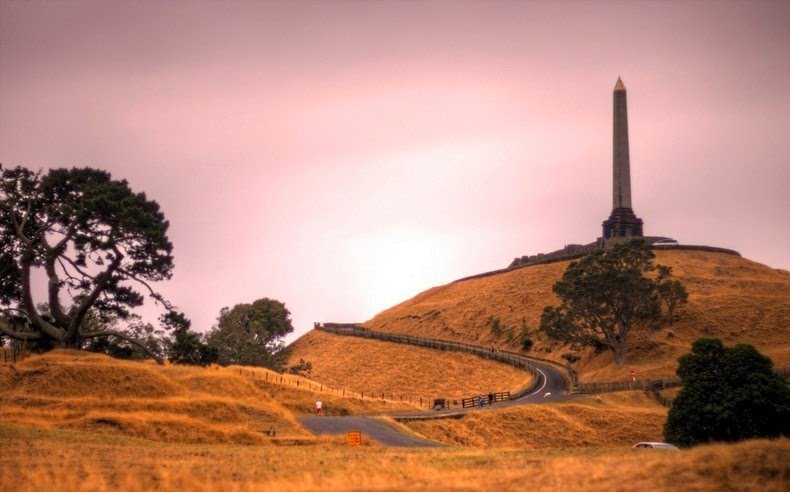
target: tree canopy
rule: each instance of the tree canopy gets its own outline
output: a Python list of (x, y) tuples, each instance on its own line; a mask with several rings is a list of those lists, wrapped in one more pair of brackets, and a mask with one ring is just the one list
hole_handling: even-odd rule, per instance
[(693, 343), (691, 353), (681, 356), (677, 373), (684, 385), (672, 403), (664, 430), (665, 439), (678, 445), (687, 446), (714, 441), (734, 441), (751, 438), (785, 436), (790, 435), (790, 390), (785, 380), (774, 372), (771, 359), (761, 354), (751, 345), (742, 344), (726, 348), (719, 339), (702, 338)]
[[(86, 329), (85, 319), (90, 311), (100, 321), (128, 318), (134, 309), (142, 305), (146, 294), (171, 313), (173, 308), (150, 284), (171, 278), (173, 269), (172, 245), (167, 234), (169, 225), (157, 202), (147, 198), (145, 194), (132, 191), (126, 180), (114, 180), (108, 172), (90, 168), (54, 169), (38, 172), (22, 167), (1, 170), (0, 179), (0, 307), (4, 316), (0, 318), (0, 331), (7, 336), (19, 340), (49, 341), (64, 347), (79, 348), (89, 339), (112, 336), (137, 344), (151, 356), (158, 357), (124, 331), (108, 329)], [(40, 312), (33, 300), (33, 277), (35, 271), (42, 271), (47, 278), (47, 316)]]
[(673, 278), (671, 267), (660, 265), (658, 267), (657, 290), (661, 302), (667, 307), (669, 324), (673, 325), (675, 310), (679, 307), (687, 303), (689, 295), (682, 283), (678, 280)]
[(226, 307), (221, 310), (217, 324), (207, 336), (209, 346), (216, 348), (219, 356), (218, 362), (222, 364), (233, 364), (263, 366), (279, 369), (284, 362), (284, 337), (293, 330), (290, 314), (284, 303), (273, 299), (263, 298), (250, 303), (237, 304), (232, 309)]
[(646, 274), (656, 269), (652, 261), (655, 256), (639, 239), (616, 243), (609, 249), (599, 249), (577, 261), (571, 262), (560, 280), (553, 285), (553, 292), (562, 300), (559, 307), (546, 306), (542, 314), (540, 329), (551, 338), (586, 345), (602, 345), (611, 350), (618, 365), (626, 361), (630, 332), (636, 323), (657, 317), (660, 313), (656, 282)]

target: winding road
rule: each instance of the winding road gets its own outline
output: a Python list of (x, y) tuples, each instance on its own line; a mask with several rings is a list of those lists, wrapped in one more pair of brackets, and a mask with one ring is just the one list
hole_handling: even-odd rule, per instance
[[(307, 416), (297, 419), (301, 424), (315, 434), (344, 434), (350, 431), (361, 431), (364, 437), (370, 438), (385, 446), (404, 447), (439, 447), (445, 444), (405, 433), (389, 422), (374, 417), (352, 416), (345, 417)], [(476, 408), (419, 411), (399, 413), (390, 415), (394, 420), (415, 420), (462, 415), (466, 413), (522, 405), (559, 401), (573, 397), (568, 392), (566, 378), (560, 370), (548, 364), (532, 362), (538, 376), (534, 389), (519, 398), (487, 406), (482, 409)]]

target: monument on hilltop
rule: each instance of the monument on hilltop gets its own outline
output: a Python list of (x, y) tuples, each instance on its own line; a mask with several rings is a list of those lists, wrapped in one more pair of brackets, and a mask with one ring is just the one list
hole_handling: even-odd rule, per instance
[(507, 268), (484, 273), (465, 278), (473, 278), (495, 274), (515, 268), (531, 265), (578, 258), (599, 248), (607, 248), (613, 242), (632, 237), (640, 237), (646, 246), (652, 249), (687, 249), (719, 252), (740, 256), (738, 252), (722, 248), (699, 245), (679, 245), (675, 239), (659, 236), (643, 236), (643, 220), (638, 218), (632, 209), (630, 170), (630, 156), (627, 109), (626, 89), (619, 76), (613, 91), (613, 197), (611, 214), (602, 224), (602, 236), (595, 241), (587, 244), (566, 244), (564, 248), (552, 252), (516, 257)]
[(613, 91), (613, 209), (608, 219), (603, 222), (603, 240), (622, 237), (643, 236), (643, 221), (636, 216), (632, 208), (631, 197), (630, 164), (626, 89), (619, 76)]

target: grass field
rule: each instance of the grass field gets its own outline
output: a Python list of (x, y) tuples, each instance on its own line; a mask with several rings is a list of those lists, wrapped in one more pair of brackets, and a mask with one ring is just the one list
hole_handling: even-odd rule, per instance
[[(629, 447), (638, 440), (659, 438), (666, 411), (641, 393), (632, 392), (581, 398), (568, 402), (474, 412), (460, 419), (410, 423), (407, 430), (452, 444), (444, 448), (424, 449), (382, 448), (363, 436), (363, 447), (347, 448), (341, 438), (312, 437), (294, 419), (302, 408), (311, 411), (313, 399), (319, 397), (337, 412), (388, 412), (409, 408), (389, 402), (348, 399), (307, 389), (317, 383), (299, 377), (300, 388), (270, 377), (249, 378), (250, 368), (204, 369), (115, 360), (102, 355), (59, 350), (10, 366), (0, 366), (0, 492), (52, 490), (128, 491), (169, 490), (285, 491), (294, 490), (601, 490), (786, 490), (790, 481), (790, 439), (702, 447), (675, 453), (634, 452)], [(277, 439), (264, 436), (262, 431), (274, 426), (278, 432)]]
[[(671, 266), (690, 293), (689, 304), (680, 311), (680, 319), (672, 326), (662, 323), (632, 337), (633, 347), (625, 368), (616, 366), (608, 352), (596, 354), (587, 349), (578, 364), (582, 380), (625, 380), (631, 369), (636, 369), (640, 378), (673, 376), (678, 356), (686, 352), (694, 340), (703, 336), (720, 337), (727, 343), (751, 343), (781, 366), (790, 365), (790, 331), (776, 328), (790, 326), (790, 272), (777, 270), (743, 258), (719, 253), (677, 250), (656, 252), (656, 263)], [(531, 330), (534, 343), (533, 354), (558, 360), (567, 348), (545, 339), (537, 330), (543, 307), (558, 302), (550, 288), (566, 269), (568, 261), (517, 269), (507, 273), (435, 287), (381, 313), (364, 325), (376, 330), (463, 341), (489, 346), (518, 349), (518, 332), (524, 324)], [(498, 337), (491, 330), (491, 317), (498, 318), (504, 329)], [(311, 358), (312, 354), (305, 352), (302, 357)]]
[(313, 365), (310, 379), (335, 387), (344, 387), (353, 391), (374, 394), (415, 396), (427, 400), (438, 397), (458, 398), (496, 391), (516, 391), (530, 384), (533, 378), (529, 373), (504, 364), (480, 358), (474, 355), (456, 352), (448, 352), (369, 339), (339, 336), (312, 330), (291, 345), (290, 363), (296, 363), (300, 359), (309, 360)]
[(790, 483), (790, 440), (754, 441), (731, 445), (712, 445), (679, 452), (636, 452), (624, 447), (538, 450), (449, 448), (439, 449), (400, 449), (365, 446), (350, 449), (333, 440), (305, 446), (253, 446), (161, 443), (125, 437), (0, 425), (0, 490), (17, 492), (46, 490), (135, 491), (162, 490), (284, 491), (299, 490), (554, 490), (619, 491), (623, 490), (758, 491), (785, 491)]

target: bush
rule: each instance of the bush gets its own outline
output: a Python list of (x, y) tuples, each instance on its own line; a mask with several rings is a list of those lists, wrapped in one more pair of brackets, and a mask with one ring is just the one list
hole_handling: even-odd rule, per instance
[(505, 330), (505, 327), (501, 323), (498, 317), (489, 316), (490, 329), (491, 333), (496, 337), (501, 336)]
[(664, 429), (665, 440), (681, 446), (689, 446), (714, 441), (735, 441), (752, 438), (786, 436), (790, 435), (790, 390), (783, 378), (774, 372), (771, 359), (761, 354), (752, 346), (744, 344), (725, 348), (720, 339), (702, 338), (693, 343), (691, 353), (680, 357), (677, 373), (684, 383), (671, 408)]
[(312, 363), (309, 361), (305, 361), (304, 359), (300, 359), (298, 364), (289, 367), (288, 372), (295, 375), (306, 376), (311, 372), (312, 368)]

